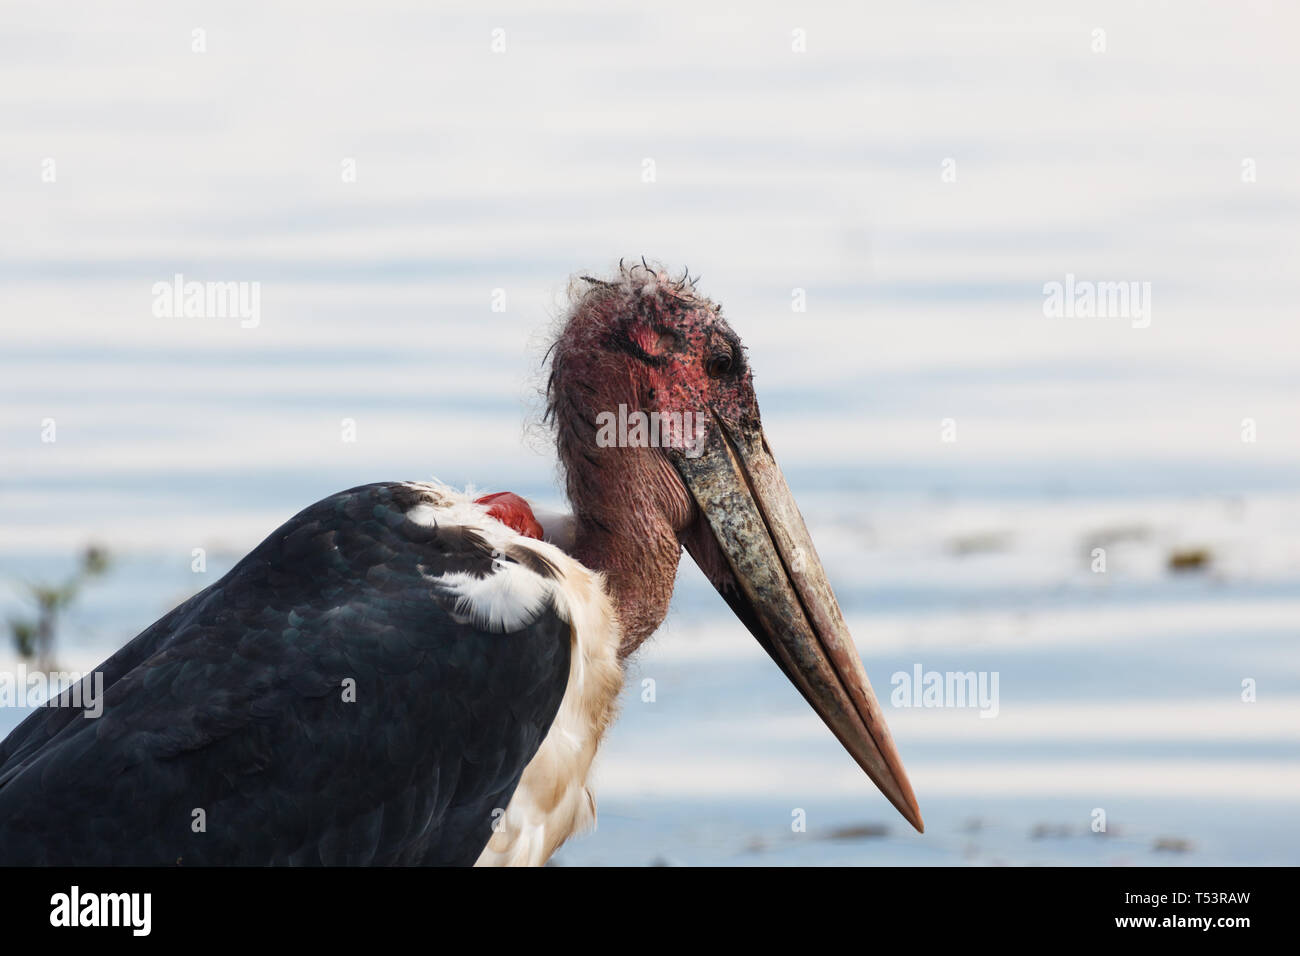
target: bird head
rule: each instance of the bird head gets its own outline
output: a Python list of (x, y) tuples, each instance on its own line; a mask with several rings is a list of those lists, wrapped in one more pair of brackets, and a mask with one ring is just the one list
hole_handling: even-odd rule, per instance
[(551, 351), (548, 402), (576, 518), (606, 529), (628, 527), (621, 518), (631, 510), (645, 513), (672, 532), (734, 612), (882, 792), (917, 830), (923, 829), (919, 808), (879, 705), (803, 519), (764, 433), (750, 365), (741, 343), (716, 304), (698, 293), (688, 272), (676, 279), (643, 261), (608, 279), (582, 278), (572, 289), (573, 306)]

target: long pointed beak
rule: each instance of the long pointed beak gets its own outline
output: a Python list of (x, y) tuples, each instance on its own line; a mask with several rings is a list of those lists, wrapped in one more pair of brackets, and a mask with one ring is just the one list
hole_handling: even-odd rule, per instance
[[(671, 458), (712, 533), (710, 541), (700, 528), (683, 543), (733, 609), (884, 795), (919, 832), (924, 826), (917, 802), (879, 705), (801, 515), (759, 424), (746, 427), (722, 421), (714, 414), (712, 432), (694, 457), (679, 452)], [(702, 552), (716, 544), (731, 572), (709, 566), (718, 562)]]

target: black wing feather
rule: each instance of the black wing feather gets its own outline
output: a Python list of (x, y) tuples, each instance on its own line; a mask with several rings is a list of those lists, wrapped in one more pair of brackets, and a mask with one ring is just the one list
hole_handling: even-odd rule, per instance
[[(427, 527), (404, 516), (420, 494), (407, 485), (374, 484), (339, 493), (310, 507), (282, 526), (222, 579), (163, 617), (101, 666), (105, 687), (103, 716), (91, 720), (73, 708), (42, 707), (0, 743), (0, 864), (470, 864), (490, 838), (494, 811), (505, 807), (560, 706), (569, 671), (571, 627), (548, 606), (517, 632), (491, 633), (455, 620), (429, 577), (455, 571), (492, 574), (492, 549), (471, 527)], [(355, 702), (344, 701), (344, 680), (355, 681)]]

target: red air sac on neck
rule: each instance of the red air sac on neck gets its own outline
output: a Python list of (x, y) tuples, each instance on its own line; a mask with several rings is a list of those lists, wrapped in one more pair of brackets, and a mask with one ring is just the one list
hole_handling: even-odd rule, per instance
[(522, 497), (510, 492), (500, 492), (477, 498), (474, 503), (487, 505), (489, 515), (522, 535), (540, 540), (543, 538), (543, 529), (535, 517), (529, 505)]

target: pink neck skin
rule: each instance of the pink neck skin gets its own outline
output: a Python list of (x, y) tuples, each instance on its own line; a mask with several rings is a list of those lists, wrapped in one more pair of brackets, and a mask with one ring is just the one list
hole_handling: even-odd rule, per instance
[[(651, 503), (651, 507), (603, 508), (598, 514), (578, 500), (573, 501), (576, 521), (574, 557), (586, 566), (603, 573), (618, 614), (622, 635), (619, 658), (626, 659), (657, 629), (667, 614), (682, 550), (674, 525), (690, 521), (689, 508), (684, 515), (675, 490), (681, 487), (675, 473), (661, 456), (654, 454), (645, 460), (649, 468), (612, 471), (608, 476), (617, 489), (607, 500)], [(666, 498), (672, 503), (667, 510), (652, 506)]]

